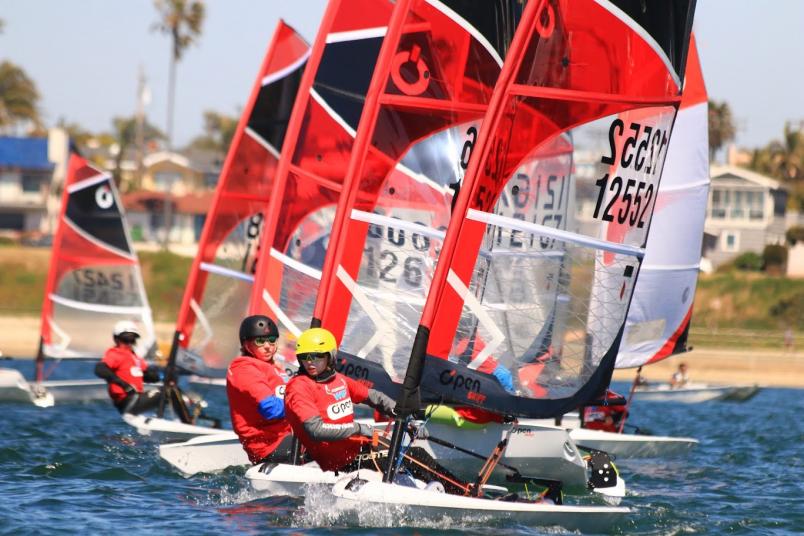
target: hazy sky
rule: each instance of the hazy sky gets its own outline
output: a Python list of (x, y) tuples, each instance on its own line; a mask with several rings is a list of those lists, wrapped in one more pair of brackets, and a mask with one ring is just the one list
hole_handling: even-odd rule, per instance
[[(60, 118), (77, 123), (94, 132), (110, 129), (112, 116), (131, 116), (135, 109), (138, 66), (143, 65), (154, 98), (147, 110), (149, 121), (165, 130), (169, 45), (168, 37), (149, 30), (158, 17), (150, 0), (0, 0), (0, 16), (6, 23), (0, 38), (0, 60), (7, 59), (23, 67), (36, 83), (42, 95), (42, 107), (48, 126)], [(749, 147), (759, 146), (781, 136), (785, 120), (804, 121), (804, 0), (698, 0), (695, 23), (704, 74), (711, 99), (728, 102), (738, 120), (738, 144)], [(232, 115), (244, 104), (278, 18), (282, 17), (311, 42), (327, 1), (323, 0), (207, 0), (207, 18), (199, 45), (190, 48), (179, 65), (174, 143), (180, 147), (202, 131), (202, 111), (211, 110)]]

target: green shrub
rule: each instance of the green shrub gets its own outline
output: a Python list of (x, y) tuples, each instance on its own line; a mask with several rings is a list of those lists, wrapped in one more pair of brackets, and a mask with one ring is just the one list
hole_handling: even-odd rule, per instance
[(782, 245), (768, 245), (764, 248), (762, 256), (763, 261), (763, 267), (766, 271), (771, 267), (782, 267), (786, 265), (788, 253), (786, 247)]
[(736, 269), (744, 271), (761, 271), (763, 264), (763, 257), (754, 252), (747, 252), (740, 255), (733, 261), (733, 265)]
[(804, 226), (795, 226), (797, 227), (792, 227), (786, 231), (786, 237), (787, 241), (790, 245), (795, 246), (797, 242), (804, 242)]

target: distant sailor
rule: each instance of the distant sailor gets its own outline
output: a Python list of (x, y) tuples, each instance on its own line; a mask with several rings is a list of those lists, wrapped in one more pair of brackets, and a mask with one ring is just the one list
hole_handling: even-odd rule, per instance
[(153, 383), (160, 381), (159, 370), (154, 366), (148, 366), (146, 361), (135, 352), (134, 348), (140, 335), (138, 328), (132, 321), (123, 320), (116, 323), (113, 329), (113, 338), (115, 345), (106, 351), (101, 361), (97, 363), (94, 371), (97, 376), (107, 381), (109, 395), (119, 412), (137, 414), (156, 408), (161, 398), (159, 390), (154, 390), (144, 393), (144, 382)]
[(274, 361), (277, 350), (278, 330), (274, 321), (264, 315), (253, 315), (242, 320), (239, 332), (242, 355), (233, 360), (227, 371), (227, 389), (232, 425), (252, 464), (267, 461), (278, 463), (290, 462), (292, 454), (292, 442), (291, 429), (285, 418), (285, 390), (288, 377), (287, 372)]
[(686, 363), (680, 363), (676, 372), (672, 376), (670, 382), (670, 388), (680, 388), (686, 385), (689, 381), (689, 377), (687, 371), (687, 367)]

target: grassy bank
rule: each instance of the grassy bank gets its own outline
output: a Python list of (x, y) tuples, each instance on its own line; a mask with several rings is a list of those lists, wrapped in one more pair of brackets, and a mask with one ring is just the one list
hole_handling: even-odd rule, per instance
[[(733, 271), (700, 276), (698, 285), (689, 343), (694, 346), (782, 348), (784, 330), (790, 325), (796, 334), (795, 347), (804, 349), (804, 279), (792, 279), (755, 273)], [(49, 248), (0, 247), (0, 315), (39, 315), (50, 256)], [(148, 295), (156, 320), (170, 322), (175, 321), (192, 260), (166, 252), (141, 252), (140, 256), (143, 275)]]
[[(45, 248), (9, 247), (0, 247), (0, 314), (35, 316), (40, 314), (50, 257), (50, 250)], [(144, 282), (150, 303), (157, 321), (175, 321), (183, 294), (185, 283), (193, 260), (166, 252), (142, 252), (139, 254)]]

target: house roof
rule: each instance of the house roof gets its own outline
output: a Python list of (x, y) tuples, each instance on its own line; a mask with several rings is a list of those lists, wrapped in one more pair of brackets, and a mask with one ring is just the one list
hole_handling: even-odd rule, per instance
[(785, 189), (785, 187), (778, 181), (763, 175), (738, 166), (711, 166), (710, 171), (710, 176), (713, 181), (717, 179), (726, 180), (735, 178), (750, 182), (771, 189)]
[[(163, 203), (166, 196), (165, 192), (141, 191), (123, 194), (122, 201), (127, 212), (150, 212), (162, 210)], [(189, 194), (181, 196), (169, 196), (176, 212), (182, 214), (191, 214), (196, 215), (208, 213), (215, 193), (210, 191), (197, 194)]]
[(54, 168), (54, 164), (48, 160), (48, 142), (47, 138), (25, 138), (0, 136), (0, 167), (6, 167), (19, 168), (33, 170), (50, 170)]

